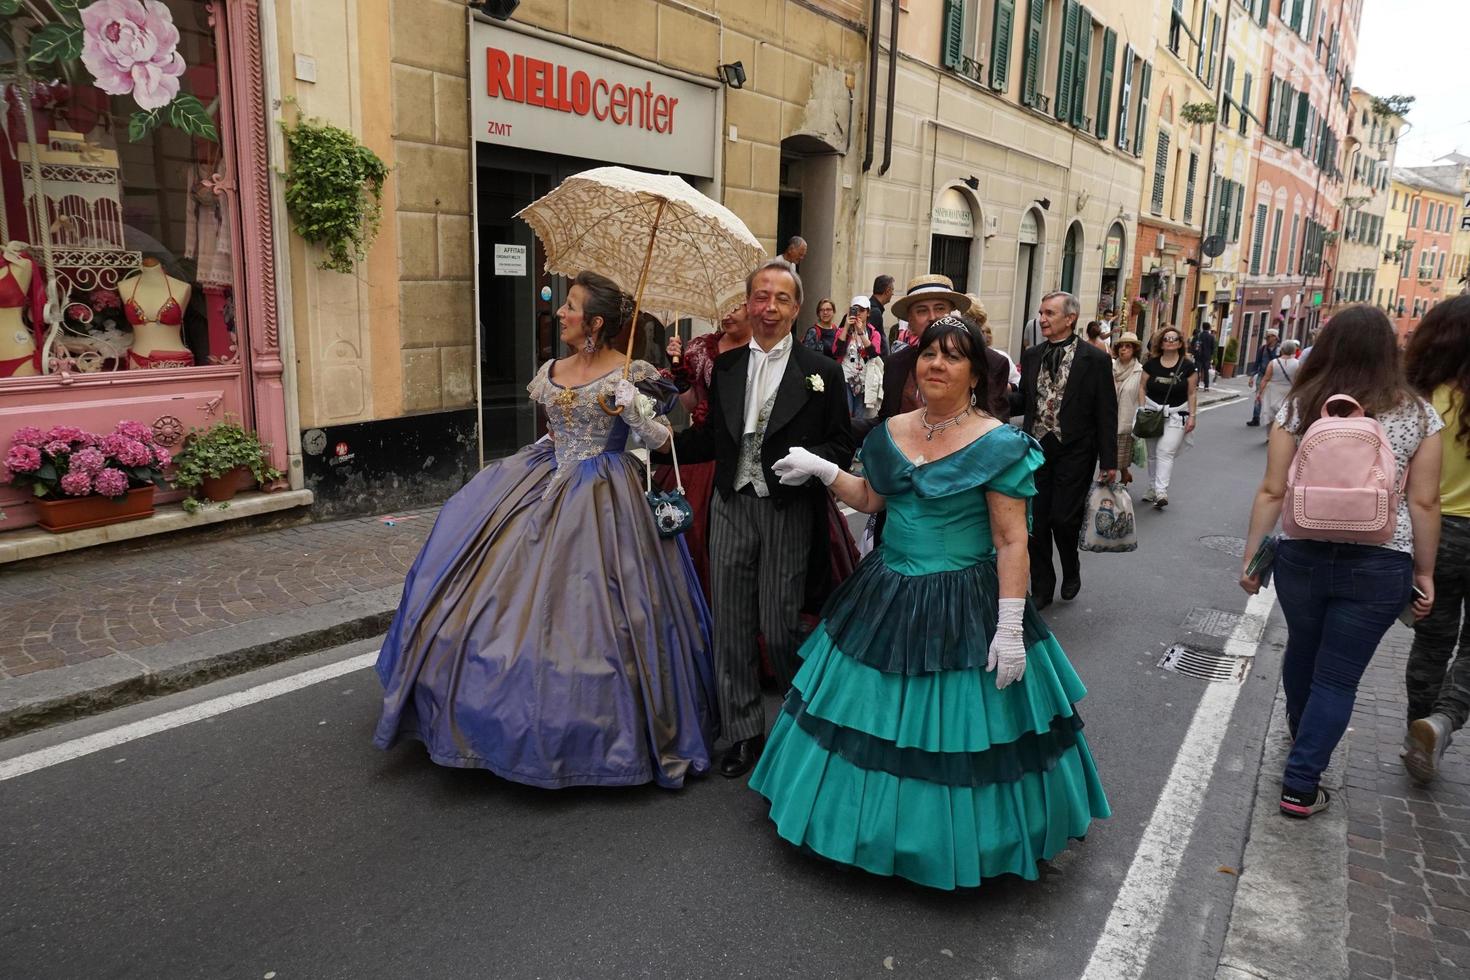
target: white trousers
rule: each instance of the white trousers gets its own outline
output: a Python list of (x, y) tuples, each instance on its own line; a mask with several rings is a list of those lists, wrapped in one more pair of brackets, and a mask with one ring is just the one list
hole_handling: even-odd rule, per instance
[(1175, 460), (1184, 448), (1186, 415), (1171, 411), (1166, 417), (1165, 430), (1159, 438), (1146, 440), (1148, 451), (1148, 467), (1155, 496), (1167, 496), (1170, 481)]

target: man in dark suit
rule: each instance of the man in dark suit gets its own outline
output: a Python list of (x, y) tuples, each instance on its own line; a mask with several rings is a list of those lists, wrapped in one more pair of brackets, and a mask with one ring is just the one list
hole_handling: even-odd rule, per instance
[(752, 324), (751, 344), (722, 353), (715, 361), (709, 393), (709, 414), (705, 424), (676, 436), (678, 456), (685, 462), (716, 461), (715, 480), (708, 530), (715, 655), (723, 729), (732, 744), (720, 763), (721, 774), (733, 778), (749, 772), (764, 746), (766, 723), (757, 674), (757, 633), (762, 634), (780, 687), (788, 688), (798, 666), (796, 653), (801, 639), (801, 610), (810, 576), (828, 568), (825, 487), (815, 480), (804, 486), (784, 486), (771, 467), (797, 445), (846, 469), (854, 453), (842, 368), (831, 359), (793, 342), (791, 331), (802, 302), (802, 284), (794, 267), (780, 258), (763, 264), (746, 281), (747, 308)]
[(1014, 407), (1024, 416), (1022, 429), (1040, 441), (1047, 462), (1034, 474), (1038, 493), (1032, 502), (1032, 527), (1030, 540), (1031, 594), (1038, 610), (1051, 604), (1057, 581), (1052, 557), (1053, 543), (1062, 569), (1061, 598), (1071, 601), (1080, 591), (1079, 539), (1087, 495), (1096, 470), (1104, 483), (1116, 479), (1117, 403), (1110, 358), (1097, 347), (1080, 341), (1075, 332), (1080, 307), (1075, 295), (1054, 291), (1043, 298), (1037, 320), (1044, 340), (1021, 353), (1021, 383)]

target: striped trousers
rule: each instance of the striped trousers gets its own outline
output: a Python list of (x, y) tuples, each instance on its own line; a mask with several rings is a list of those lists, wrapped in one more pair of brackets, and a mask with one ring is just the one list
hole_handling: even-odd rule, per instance
[(766, 720), (759, 687), (757, 633), (764, 634), (767, 651), (782, 691), (789, 687), (798, 667), (797, 652), (802, 640), (801, 610), (811, 543), (813, 508), (796, 500), (779, 509), (772, 500), (735, 493), (726, 497), (717, 492), (713, 495), (708, 532), (715, 656), (722, 726), (726, 737), (735, 742), (766, 734)]

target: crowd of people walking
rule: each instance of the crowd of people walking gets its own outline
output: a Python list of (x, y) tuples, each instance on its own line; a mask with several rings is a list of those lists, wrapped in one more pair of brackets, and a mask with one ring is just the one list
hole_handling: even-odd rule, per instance
[[(1082, 591), (1078, 546), (1092, 487), (1122, 488), (1147, 461), (1145, 500), (1165, 509), (1174, 470), (1198, 423), (1198, 390), (1208, 379), (1214, 340), (1195, 340), (1196, 363), (1176, 326), (1156, 328), (1150, 353), (1126, 325), (1078, 334), (1078, 299), (1065, 291), (1044, 295), (1036, 312), (1037, 341), (1015, 362), (992, 346), (983, 304), (941, 275), (917, 276), (899, 293), (889, 276), (845, 306), (823, 297), (802, 330), (803, 282), (792, 262), (778, 257), (750, 272), (743, 299), (710, 334), (666, 341), (667, 369), (636, 360), (625, 370), (615, 346), (631, 327), (632, 299), (594, 271), (576, 276), (557, 318), (568, 355), (544, 364), (528, 390), (547, 420), (548, 436), (485, 469), (446, 504), (411, 572), (377, 666), (386, 693), (375, 741), (421, 740), (438, 764), (482, 768), (537, 787), (655, 783), (672, 789), (707, 771), (750, 779), (783, 839), (836, 861), (950, 890), (1003, 873), (1026, 877), (1111, 812), (1075, 709), (1085, 690), (1040, 612)], [(1470, 587), (1469, 298), (1440, 304), (1416, 333), (1403, 368), (1388, 319), (1368, 306), (1343, 309), (1322, 330), (1308, 362), (1272, 338), (1257, 360), (1257, 407), (1269, 425), (1267, 470), (1251, 513), (1247, 554), (1274, 548), (1274, 574), (1290, 634), (1282, 673), (1293, 745), (1283, 778), (1282, 812), (1305, 818), (1329, 805), (1319, 779), (1350, 717), (1357, 682), (1387, 628), (1407, 608), (1420, 621), (1410, 669), (1405, 765), (1426, 781), (1470, 710), (1470, 666), (1452, 657)], [(1301, 459), (1339, 409), (1378, 432), (1382, 450), (1372, 486), (1309, 482), (1333, 453)], [(872, 516), (870, 551), (862, 560), (837, 503)], [(772, 729), (760, 694), (763, 672), (786, 695)], [(648, 511), (676, 499), (691, 519), (667, 530)], [(677, 402), (691, 422), (676, 433), (664, 416)], [(1248, 567), (1240, 584), (1255, 592), (1262, 579)], [(1382, 494), (1364, 511), (1358, 491)], [(902, 325), (885, 334), (885, 310)]]

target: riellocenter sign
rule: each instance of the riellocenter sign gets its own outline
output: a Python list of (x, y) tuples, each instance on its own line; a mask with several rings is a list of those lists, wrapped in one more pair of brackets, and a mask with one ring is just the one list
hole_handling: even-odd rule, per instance
[(700, 177), (715, 176), (717, 89), (501, 27), (475, 21), (471, 37), (472, 128), (478, 142), (563, 154), (601, 162), (629, 164)]

